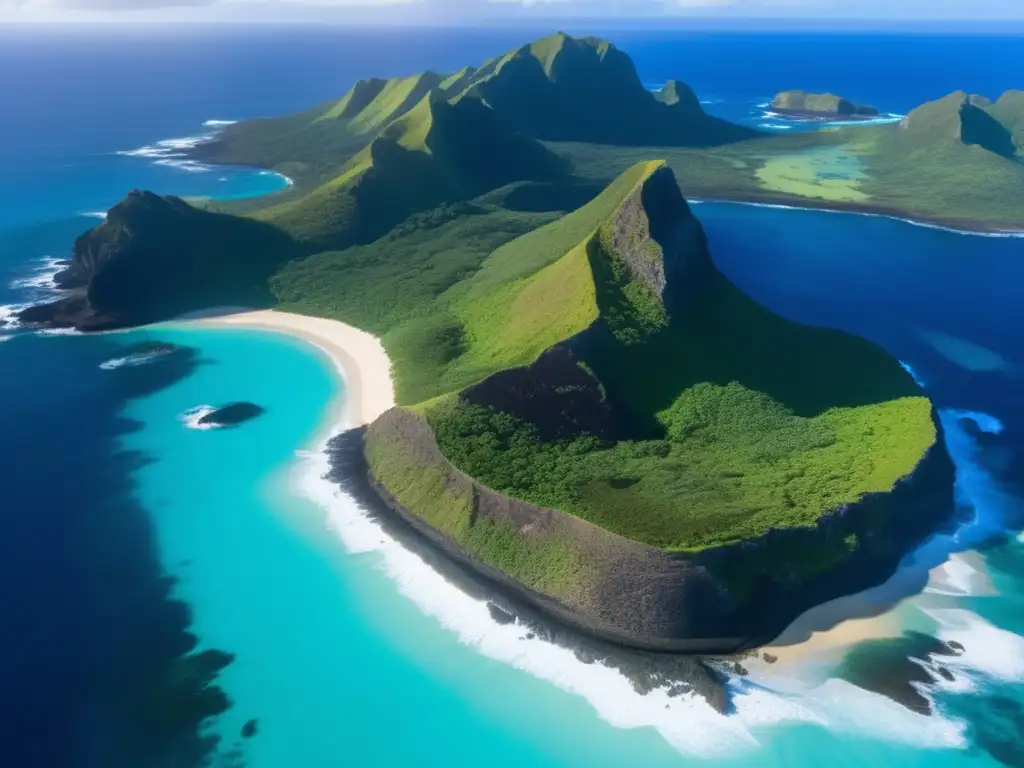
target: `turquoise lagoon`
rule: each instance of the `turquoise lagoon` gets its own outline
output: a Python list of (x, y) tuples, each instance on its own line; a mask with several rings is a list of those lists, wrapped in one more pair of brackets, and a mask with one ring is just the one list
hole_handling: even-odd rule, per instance
[[(965, 725), (955, 717), (926, 718), (829, 676), (828, 662), (785, 667), (737, 681), (737, 713), (723, 718), (699, 700), (672, 700), (659, 693), (639, 697), (616, 671), (577, 662), (571, 653), (489, 620), (485, 605), (449, 585), (413, 554), (403, 551), (320, 476), (327, 466), (315, 443), (345, 387), (330, 363), (315, 347), (274, 332), (168, 326), (123, 334), (125, 341), (158, 340), (196, 348), (200, 362), (191, 375), (156, 393), (130, 403), (124, 414), (143, 426), (124, 438), (125, 447), (157, 458), (136, 472), (136, 496), (154, 519), (159, 552), (166, 569), (179, 580), (176, 591), (193, 609), (193, 628), (203, 646), (225, 649), (237, 656), (218, 678), (234, 706), (208, 726), (222, 737), (222, 752), (240, 746), (250, 766), (421, 765), (557, 765), (561, 766), (804, 765), (824, 753), (834, 765), (998, 765), (970, 749)], [(250, 400), (268, 409), (261, 418), (234, 429), (192, 429), (187, 414), (200, 406)], [(919, 626), (935, 622), (916, 605), (901, 608), (902, 622)], [(958, 636), (977, 649), (964, 635), (987, 628), (973, 613)], [(1013, 635), (989, 628), (1005, 651), (1014, 652)], [(259, 731), (250, 741), (239, 738), (241, 727), (255, 717)]]

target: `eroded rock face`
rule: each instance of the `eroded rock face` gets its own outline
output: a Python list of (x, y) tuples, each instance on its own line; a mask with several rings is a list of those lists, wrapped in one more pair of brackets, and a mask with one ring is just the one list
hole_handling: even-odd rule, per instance
[(567, 345), (558, 345), (546, 351), (531, 365), (499, 372), (464, 391), (461, 397), (471, 404), (492, 407), (537, 425), (543, 439), (548, 440), (582, 433), (607, 438), (618, 432), (614, 414), (597, 380), (580, 362)]
[(801, 90), (783, 91), (776, 95), (771, 103), (770, 108), (777, 113), (799, 117), (829, 119), (827, 118), (863, 119), (875, 117), (880, 113), (877, 108), (867, 105), (859, 105), (850, 100), (828, 93), (809, 93)]
[(266, 412), (261, 406), (247, 402), (237, 402), (221, 407), (202, 417), (198, 420), (198, 424), (208, 426), (235, 426), (254, 419)]
[[(442, 552), (512, 593), (538, 611), (609, 642), (647, 650), (718, 654), (737, 653), (769, 643), (805, 610), (832, 599), (876, 586), (888, 579), (904, 555), (949, 519), (952, 506), (953, 466), (940, 438), (914, 471), (887, 493), (868, 494), (862, 501), (824, 516), (815, 527), (773, 531), (758, 539), (696, 553), (669, 552), (620, 537), (570, 514), (501, 495), (463, 474), (444, 457), (428, 424), (418, 415), (396, 407), (382, 416), (367, 430), (367, 439), (383, 450), (394, 451), (418, 470), (441, 478), (455, 504), (468, 504), (470, 520), (486, 518), (510, 525), (536, 539), (552, 536), (571, 543), (580, 563), (575, 581), (555, 588), (523, 584), (487, 563), (398, 503), (383, 484), (370, 483), (386, 507), (429, 538)], [(829, 571), (807, 575), (789, 571), (786, 558), (794, 551), (820, 551), (849, 536), (858, 536), (858, 548)]]
[(148, 323), (168, 319), (185, 312), (223, 305), (261, 306), (271, 301), (266, 281), (276, 265), (296, 255), (298, 247), (287, 235), (271, 226), (255, 220), (212, 213), (195, 208), (179, 198), (135, 190), (109, 211), (105, 221), (77, 238), (69, 265), (54, 277), (56, 285), (69, 293), (56, 301), (28, 308), (18, 317), (23, 323), (51, 327), (73, 327), (83, 330), (97, 330)]

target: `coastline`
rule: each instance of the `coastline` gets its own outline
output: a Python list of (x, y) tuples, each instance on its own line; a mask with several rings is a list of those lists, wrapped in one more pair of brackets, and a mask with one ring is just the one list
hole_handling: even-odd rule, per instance
[(253, 310), (242, 308), (221, 307), (176, 318), (173, 323), (183, 323), (195, 327), (252, 329), (280, 333), (302, 340), (316, 348), (331, 361), (343, 386), (332, 400), (328, 417), (318, 431), (315, 448), (322, 451), (328, 439), (341, 430), (366, 426), (395, 405), (394, 389), (390, 371), (391, 364), (379, 338), (339, 321), (274, 310)]
[(706, 196), (696, 193), (686, 199), (690, 205), (714, 203), (787, 210), (854, 215), (887, 219), (926, 229), (932, 229), (958, 235), (995, 238), (1024, 238), (1024, 228), (1010, 229), (981, 225), (974, 222), (940, 218), (911, 218), (903, 212), (881, 206), (852, 203), (845, 204), (835, 201), (808, 199), (800, 204), (795, 204), (790, 197), (767, 194), (762, 197), (726, 197)]
[[(244, 308), (221, 307), (176, 318), (173, 322), (208, 328), (241, 328), (281, 333), (311, 344), (331, 361), (345, 387), (334, 399), (311, 447), (318, 452), (324, 452), (331, 438), (341, 432), (366, 426), (395, 405), (389, 358), (378, 338), (339, 321), (273, 310), (252, 310)], [(865, 639), (897, 637), (903, 629), (894, 610), (900, 601), (924, 587), (928, 576), (923, 577), (918, 589), (908, 591), (904, 580), (908, 574), (901, 571), (879, 587), (839, 598), (811, 608), (791, 623), (785, 631), (763, 649), (781, 662), (801, 661), (824, 652), (837, 652)], [(426, 559), (443, 572), (462, 571), (456, 564), (441, 566), (442, 553), (431, 553)], [(507, 595), (486, 595), (508, 605)], [(412, 546), (412, 550), (424, 558), (423, 546)], [(533, 618), (532, 624), (547, 623)], [(526, 613), (519, 604), (517, 613)], [(479, 587), (474, 592), (483, 597)]]

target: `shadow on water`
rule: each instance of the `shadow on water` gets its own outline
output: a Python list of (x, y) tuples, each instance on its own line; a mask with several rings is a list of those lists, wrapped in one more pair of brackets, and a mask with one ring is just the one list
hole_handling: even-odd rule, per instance
[(194, 766), (211, 764), (218, 749), (217, 738), (202, 734), (203, 722), (231, 706), (226, 694), (215, 683), (219, 671), (233, 660), (231, 654), (216, 650), (197, 651), (188, 606), (172, 597), (173, 581), (161, 569), (149, 515), (133, 497), (133, 473), (156, 458), (122, 449), (120, 439), (141, 426), (119, 416), (128, 400), (152, 394), (187, 377), (199, 365), (195, 350), (184, 348), (147, 365), (110, 372), (99, 370), (99, 363), (126, 353), (116, 337), (42, 337), (25, 335), (6, 342), (0, 352), (4, 375), (0, 380), (0, 397), (5, 415), (0, 441), (0, 494), (5, 512), (0, 547), (0, 608), (7, 630), (0, 637), (0, 734), (4, 733), (3, 764), (15, 766)]

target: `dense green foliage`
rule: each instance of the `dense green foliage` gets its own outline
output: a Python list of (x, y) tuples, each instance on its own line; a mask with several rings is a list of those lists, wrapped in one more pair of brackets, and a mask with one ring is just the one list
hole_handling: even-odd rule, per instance
[(592, 350), (586, 360), (614, 403), (627, 412), (636, 436), (615, 441), (590, 435), (547, 442), (539, 438), (536, 426), (497, 411), (457, 400), (446, 400), (427, 412), (444, 452), (458, 466), (498, 491), (542, 505), (565, 509), (623, 536), (669, 549), (696, 550), (759, 536), (772, 528), (814, 525), (823, 511), (858, 499), (863, 493), (888, 490), (897, 479), (910, 471), (935, 438), (928, 402), (897, 363), (873, 345), (842, 333), (796, 325), (767, 312), (718, 275), (697, 313), (645, 337), (643, 343), (610, 335), (605, 345)]
[(554, 535), (523, 537), (511, 523), (472, 515), (472, 496), (470, 490), (457, 488), (448, 482), (444, 467), (418, 455), (409, 441), (393, 436), (384, 437), (372, 432), (367, 439), (366, 454), (371, 474), (377, 478), (385, 478), (389, 493), (403, 506), (452, 539), (475, 557), (531, 588), (565, 597), (572, 595), (589, 579), (573, 543), (565, 537)]

